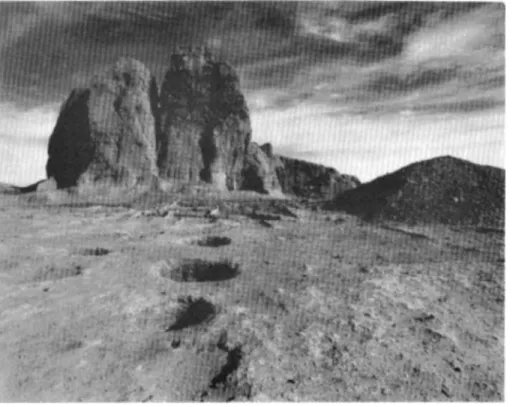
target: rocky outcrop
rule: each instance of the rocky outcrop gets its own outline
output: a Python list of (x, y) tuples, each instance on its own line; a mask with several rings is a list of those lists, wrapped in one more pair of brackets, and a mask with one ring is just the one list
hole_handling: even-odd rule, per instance
[(484, 225), (498, 227), (504, 227), (505, 179), (505, 171), (499, 168), (475, 164), (468, 161), (449, 156), (444, 156), (412, 164), (378, 178), (357, 188), (338, 195), (329, 208), (343, 210), (360, 216), (368, 220), (389, 220), (413, 223), (436, 223), (466, 225)]
[(95, 77), (87, 88), (73, 90), (61, 109), (57, 122), (49, 142), (48, 153), (49, 157), (46, 168), (48, 178), (54, 178), (59, 188), (81, 185), (103, 184), (130, 187), (149, 184), (157, 177), (155, 135), (155, 102), (158, 96), (155, 82), (147, 68), (141, 63), (133, 59), (121, 58), (116, 64)]
[(338, 194), (342, 192), (356, 187), (360, 185), (360, 181), (355, 176), (341, 174), (333, 168), (301, 160), (276, 155), (273, 159), (273, 166), (275, 167), (277, 176), (283, 192), (305, 198), (322, 199), (332, 199)]
[(242, 182), (241, 189), (250, 190), (266, 194), (279, 195), (281, 194), (281, 187), (276, 172), (272, 155), (272, 150), (269, 150), (266, 146), (265, 151), (255, 142), (251, 142), (248, 148), (245, 160), (242, 176)]
[(234, 69), (228, 63), (214, 59), (205, 48), (184, 49), (178, 48), (171, 58), (171, 66), (166, 75), (161, 91), (161, 130), (157, 135), (159, 175), (165, 179), (186, 183), (197, 183), (201, 181), (212, 184), (221, 189), (237, 190), (241, 188), (244, 159), (251, 137), (251, 128), (248, 108), (241, 92), (238, 77)]
[(304, 161), (274, 155), (271, 144), (258, 145), (251, 142), (251, 127), (249, 113), (235, 70), (226, 62), (213, 58), (205, 48), (178, 49), (171, 57), (171, 63), (160, 92), (153, 77), (143, 64), (132, 59), (122, 58), (113, 66), (94, 78), (89, 87), (73, 90), (62, 108), (50, 140), (48, 150), (47, 175), (52, 181), (41, 186), (38, 191), (47, 188), (80, 186), (83, 193), (91, 188), (98, 193), (113, 191), (112, 187), (158, 186), (165, 191), (196, 184), (224, 190), (249, 190), (276, 195), (284, 193), (306, 198), (331, 198), (336, 194), (360, 184), (356, 178), (339, 174), (336, 170)]

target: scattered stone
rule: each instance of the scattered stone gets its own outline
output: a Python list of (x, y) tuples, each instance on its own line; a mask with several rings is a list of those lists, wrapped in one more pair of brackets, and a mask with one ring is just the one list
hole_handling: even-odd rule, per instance
[[(274, 226), (272, 224), (265, 220), (261, 219), (259, 220), (259, 224), (265, 227), (269, 228), (273, 228)], [(278, 237), (278, 239), (283, 240), (285, 239), (283, 238), (284, 239), (279, 239), (282, 237)]]
[(56, 181), (53, 177), (38, 183), (36, 190), (36, 191), (40, 193), (41, 192), (53, 191), (57, 190), (58, 186)]
[(142, 216), (149, 217), (168, 217), (174, 214), (174, 211), (177, 210), (178, 206), (176, 202), (173, 203), (161, 206), (161, 207), (149, 210), (139, 211), (141, 212), (135, 212), (133, 216), (131, 217), (138, 217)]
[(370, 273), (370, 269), (368, 267), (364, 266), (360, 266), (359, 268), (359, 272), (365, 274), (366, 274)]
[(213, 209), (209, 209), (205, 212), (204, 216), (212, 221), (215, 221), (221, 218), (221, 212), (219, 208), (217, 207)]
[(448, 386), (447, 387), (445, 383), (443, 383), (441, 387), (441, 391), (446, 397), (450, 398), (452, 397), (452, 393)]
[(418, 322), (424, 323), (432, 321), (436, 318), (435, 317), (433, 314), (430, 314), (422, 312), (420, 315), (414, 317), (414, 320)]
[(265, 221), (278, 221), (282, 219), (280, 215), (274, 215), (276, 214), (261, 212), (255, 211), (248, 215), (248, 217), (249, 217), (256, 220)]
[(102, 256), (106, 255), (110, 253), (110, 250), (104, 248), (99, 247), (95, 248), (90, 248), (84, 249), (79, 253), (85, 256)]

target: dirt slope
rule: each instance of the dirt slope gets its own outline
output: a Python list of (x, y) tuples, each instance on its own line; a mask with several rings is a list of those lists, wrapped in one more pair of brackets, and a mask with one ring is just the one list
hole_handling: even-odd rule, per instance
[(217, 220), (203, 216), (205, 201), (187, 199), (165, 203), (152, 210), (101, 206), (19, 205), (20, 196), (4, 195), (0, 201), (0, 365), (0, 401), (246, 401), (427, 401), (467, 401), (502, 400), (504, 396), (504, 246), (502, 234), (444, 227), (407, 227), (403, 224), (388, 224), (386, 228), (361, 222), (357, 217), (292, 208), (288, 214), (281, 203), (262, 205), (257, 199), (249, 216), (231, 213), (229, 204)]
[(410, 222), (441, 222), (445, 224), (476, 225), (504, 227), (505, 171), (499, 168), (481, 165), (449, 156), (443, 156), (409, 165), (395, 172), (383, 176), (352, 190), (342, 193), (328, 206), (333, 209), (339, 209), (362, 216), (366, 219), (383, 219)]

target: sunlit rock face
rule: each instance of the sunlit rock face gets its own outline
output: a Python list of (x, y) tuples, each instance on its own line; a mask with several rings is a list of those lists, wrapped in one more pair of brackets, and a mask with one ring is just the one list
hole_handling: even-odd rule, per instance
[(242, 189), (252, 190), (258, 192), (273, 195), (282, 195), (281, 186), (278, 179), (271, 150), (263, 146), (270, 146), (270, 144), (260, 146), (254, 142), (250, 142), (244, 164)]
[(240, 89), (239, 79), (234, 69), (227, 63), (213, 58), (204, 47), (177, 48), (171, 57), (170, 66), (161, 89), (160, 101), (161, 115), (161, 130), (157, 135), (158, 163), (160, 178), (188, 183), (206, 182), (220, 189), (236, 190), (241, 188), (244, 159), (251, 137), (251, 127), (249, 113), (244, 97)]
[(59, 188), (74, 186), (97, 184), (110, 184), (123, 187), (133, 187), (151, 183), (157, 175), (155, 137), (155, 111), (158, 94), (155, 81), (150, 72), (142, 63), (133, 59), (121, 58), (111, 67), (95, 76), (87, 88), (74, 89), (62, 107), (55, 127), (49, 141), (46, 170), (48, 178), (53, 178)]

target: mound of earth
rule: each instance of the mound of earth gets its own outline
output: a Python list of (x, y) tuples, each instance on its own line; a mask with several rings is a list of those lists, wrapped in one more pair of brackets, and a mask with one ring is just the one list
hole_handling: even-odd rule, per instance
[(417, 223), (438, 223), (460, 225), (486, 225), (504, 228), (505, 170), (490, 166), (480, 165), (450, 156), (441, 156), (433, 159), (417, 162), (338, 195), (333, 202), (328, 205), (330, 209), (343, 210), (360, 216), (368, 220), (390, 220)]

